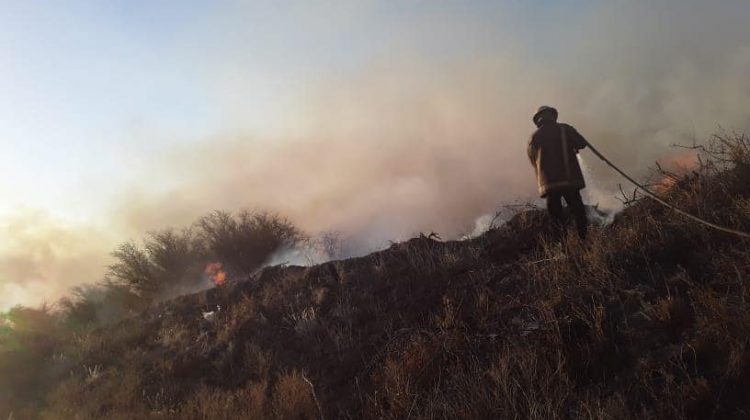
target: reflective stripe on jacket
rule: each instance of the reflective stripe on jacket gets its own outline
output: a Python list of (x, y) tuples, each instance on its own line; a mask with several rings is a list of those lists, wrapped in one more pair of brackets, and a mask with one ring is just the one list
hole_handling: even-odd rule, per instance
[(576, 156), (579, 150), (585, 148), (587, 142), (572, 126), (560, 123), (548, 122), (539, 127), (532, 135), (527, 150), (529, 158), (536, 171), (539, 193), (541, 197), (545, 197), (549, 192), (570, 189), (580, 189), (585, 188), (585, 183), (579, 163)]

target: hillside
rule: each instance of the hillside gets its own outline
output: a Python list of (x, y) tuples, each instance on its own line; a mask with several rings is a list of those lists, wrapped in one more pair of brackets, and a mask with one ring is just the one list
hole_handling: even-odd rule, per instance
[[(164, 302), (112, 327), (81, 334), (63, 344), (44, 363), (48, 376), (34, 397), (38, 403), (16, 410), (13, 418), (84, 419), (381, 418), (745, 418), (750, 416), (750, 285), (750, 241), (700, 227), (645, 198), (631, 204), (607, 226), (595, 226), (585, 245), (570, 235), (564, 246), (552, 239), (545, 213), (536, 209), (518, 213), (511, 221), (472, 240), (444, 242), (430, 237), (415, 238), (367, 256), (308, 267), (272, 266), (212, 289)], [(750, 232), (750, 150), (743, 137), (705, 151), (712, 160), (684, 177), (663, 174), (676, 182), (662, 194), (671, 202), (705, 219)]]

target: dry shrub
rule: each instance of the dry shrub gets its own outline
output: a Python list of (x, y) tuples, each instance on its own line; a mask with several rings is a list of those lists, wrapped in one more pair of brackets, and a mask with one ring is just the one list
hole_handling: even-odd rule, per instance
[(243, 398), (246, 398), (247, 410), (247, 419), (262, 419), (270, 417), (270, 402), (268, 396), (268, 390), (269, 388), (268, 381), (265, 377), (258, 382), (252, 382), (245, 387)]
[(123, 243), (113, 252), (116, 262), (109, 266), (108, 280), (111, 284), (127, 286), (135, 293), (146, 303), (169, 296), (174, 296), (173, 291), (193, 287), (202, 280), (202, 274), (207, 258), (203, 245), (191, 229), (185, 229), (179, 232), (173, 229), (166, 229), (161, 231), (150, 233), (140, 246), (134, 242)]
[(303, 378), (303, 374), (297, 371), (293, 371), (289, 373), (283, 373), (279, 375), (274, 386), (272, 399), (271, 403), (273, 412), (275, 417), (281, 419), (314, 419), (319, 416), (312, 390), (309, 384)]
[(244, 387), (234, 390), (217, 389), (204, 385), (199, 386), (185, 402), (179, 406), (173, 417), (188, 420), (201, 420), (264, 419), (271, 417), (268, 395), (268, 383), (266, 379), (258, 382), (249, 381)]
[[(37, 355), (22, 346), (13, 356), (32, 355), (17, 373), (0, 356), (0, 368), (11, 377), (57, 370), (65, 373), (50, 378), (51, 388), (29, 396), (15, 417), (78, 418), (225, 418), (520, 418), (583, 419), (746, 418), (750, 415), (750, 295), (748, 242), (699, 226), (643, 198), (630, 204), (609, 226), (594, 226), (585, 244), (569, 233), (563, 242), (553, 238), (545, 211), (530, 209), (480, 237), (464, 241), (439, 241), (423, 236), (368, 256), (315, 267), (270, 267), (255, 274), (247, 281), (174, 300), (105, 330), (64, 336)], [(695, 171), (673, 182), (662, 193), (672, 204), (715, 222), (746, 231), (750, 230), (750, 163), (746, 138), (722, 138), (704, 149), (707, 157)], [(221, 215), (215, 225), (218, 238), (236, 235), (244, 221)], [(201, 319), (201, 309), (223, 307), (212, 323)], [(231, 240), (223, 252), (236, 252), (242, 240)], [(301, 372), (309, 372), (314, 390)]]
[(243, 295), (237, 303), (228, 308), (227, 313), (220, 316), (218, 320), (218, 339), (221, 341), (227, 341), (238, 334), (242, 334), (247, 328), (251, 328), (253, 322), (255, 321), (258, 314), (258, 310), (256, 302), (256, 298), (250, 295)]
[(271, 371), (273, 360), (273, 356), (270, 352), (265, 350), (253, 343), (245, 343), (244, 356), (244, 365), (246, 370), (253, 376), (262, 380), (267, 380)]
[(495, 403), (500, 416), (508, 418), (524, 418), (535, 419), (564, 417), (568, 403), (568, 399), (572, 398), (574, 385), (564, 374), (566, 361), (564, 353), (552, 350), (545, 353), (538, 350), (528, 353), (519, 348), (507, 347), (498, 356), (496, 361), (488, 370), (487, 375), (497, 393)]
[(187, 420), (224, 420), (248, 418), (244, 416), (245, 403), (240, 394), (219, 389), (214, 389), (204, 386), (200, 386), (193, 394), (178, 410), (178, 417)]
[(272, 255), (279, 251), (290, 248), (306, 238), (290, 221), (282, 217), (271, 213), (243, 210), (234, 215), (226, 212), (218, 211), (203, 217), (197, 223), (199, 234), (209, 253), (218, 261), (223, 263), (236, 273), (240, 275), (245, 275), (260, 267), (269, 260)]
[(120, 418), (126, 418), (123, 414), (128, 414), (133, 417), (147, 418), (150, 409), (146, 406), (142, 393), (142, 377), (140, 373), (134, 370), (124, 370), (108, 369), (98, 374), (96, 378), (92, 378), (91, 371), (84, 367), (77, 373), (60, 382), (50, 393), (46, 402), (48, 406), (41, 414), (41, 418), (58, 419), (62, 418), (87, 419), (99, 419), (111, 413)]
[(194, 338), (191, 333), (189, 326), (180, 322), (175, 323), (167, 323), (161, 327), (158, 333), (157, 342), (161, 345), (165, 347), (176, 349), (184, 348), (191, 344), (194, 340)]

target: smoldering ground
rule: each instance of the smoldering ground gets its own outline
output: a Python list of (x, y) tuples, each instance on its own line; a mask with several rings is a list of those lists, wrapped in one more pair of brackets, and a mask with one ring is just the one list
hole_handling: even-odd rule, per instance
[[(559, 7), (538, 10), (536, 24), (544, 27), (544, 36), (521, 37), (536, 31), (514, 27), (507, 16), (476, 22), (438, 12), (427, 13), (419, 24), (389, 27), (394, 36), (355, 65), (329, 75), (313, 74), (280, 112), (278, 130), (260, 134), (242, 124), (243, 109), (226, 109), (232, 117), (220, 133), (181, 144), (173, 141), (167, 149), (130, 157), (139, 162), (139, 171), (102, 216), (123, 239), (140, 237), (147, 230), (186, 225), (213, 209), (257, 208), (279, 212), (312, 234), (334, 229), (350, 240), (349, 254), (361, 253), (414, 233), (436, 231), (448, 239), (474, 231), (476, 219), (505, 203), (536, 200), (533, 172), (525, 155), (525, 144), (533, 128), (529, 116), (540, 103), (558, 106), (561, 119), (574, 125), (600, 150), (636, 176), (645, 176), (655, 160), (670, 155), (670, 143), (689, 143), (723, 127), (741, 130), (748, 127), (750, 98), (750, 28), (742, 22), (750, 13), (750, 4), (738, 1), (704, 2), (668, 0), (656, 2), (598, 2), (570, 13)], [(619, 180), (585, 150), (582, 156), (589, 170), (589, 200), (613, 202)], [(220, 75), (228, 57), (209, 57), (208, 72)], [(220, 84), (252, 96), (242, 79)], [(24, 284), (14, 278), (5, 283)]]

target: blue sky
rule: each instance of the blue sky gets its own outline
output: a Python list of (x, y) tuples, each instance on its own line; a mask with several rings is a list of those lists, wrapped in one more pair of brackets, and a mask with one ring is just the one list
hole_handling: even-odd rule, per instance
[[(539, 2), (387, 2), (277, 2), (123, 1), (59, 2), (21, 1), (2, 3), (0, 15), (0, 191), (6, 196), (0, 214), (18, 206), (45, 207), (71, 218), (88, 214), (85, 207), (95, 205), (97, 197), (73, 196), (92, 179), (106, 178), (110, 187), (124, 181), (139, 153), (150, 153), (157, 145), (199, 139), (221, 130), (228, 123), (236, 126), (238, 119), (256, 131), (272, 130), (277, 113), (319, 79), (365, 66), (370, 58), (386, 54), (393, 44), (427, 57), (473, 53), (472, 49), (493, 47), (493, 26), (514, 25), (517, 36), (539, 36), (538, 31), (522, 29), (537, 22), (538, 6), (552, 14), (558, 9)], [(452, 21), (456, 22), (454, 37), (425, 30), (433, 23), (441, 30)], [(527, 16), (527, 25), (517, 22)]]
[(11, 180), (15, 191), (36, 204), (46, 196), (58, 202), (61, 197), (49, 197), (62, 189), (67, 196), (82, 177), (105, 175), (116, 179), (122, 168), (118, 158), (128, 134), (141, 127), (181, 135), (205, 132), (214, 124), (209, 95), (202, 83), (191, 85), (190, 71), (178, 71), (189, 66), (169, 51), (170, 44), (190, 20), (199, 18), (201, 11), (199, 6), (177, 14), (173, 8), (133, 10), (123, 4), (104, 8), (89, 4), (63, 7), (57, 1), (52, 7), (30, 2), (2, 5), (0, 64), (0, 136), (2, 148), (2, 180)]

